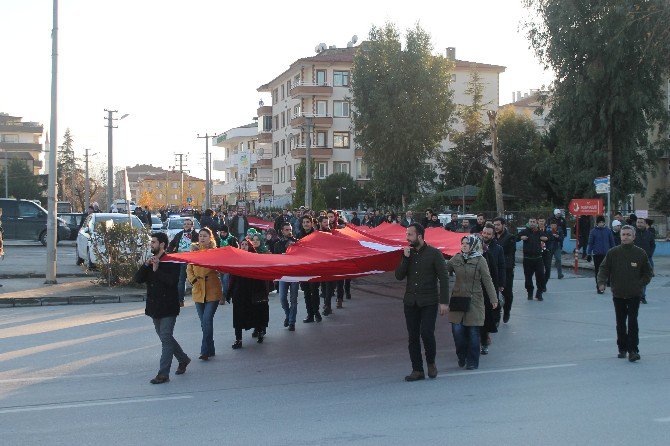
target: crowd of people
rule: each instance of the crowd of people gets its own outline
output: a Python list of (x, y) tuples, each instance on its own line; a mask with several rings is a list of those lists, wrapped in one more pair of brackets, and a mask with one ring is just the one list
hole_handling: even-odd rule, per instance
[[(549, 219), (532, 217), (517, 235), (508, 230), (506, 218), (486, 219), (485, 214), (478, 214), (473, 222), (454, 213), (444, 227), (434, 212), (428, 209), (419, 223), (410, 210), (402, 216), (376, 211), (366, 212), (361, 220), (354, 211), (350, 224), (374, 227), (384, 222), (405, 226), (408, 245), (404, 250), (395, 275), (398, 280), (408, 279), (403, 299), (412, 371), (405, 379), (413, 382), (425, 378), (421, 349), (423, 341), (428, 377), (437, 377), (435, 333), (436, 315), (448, 315), (455, 344), (458, 365), (472, 371), (479, 367), (480, 355), (487, 355), (492, 342), (491, 334), (498, 332), (499, 322), (509, 323), (514, 297), (513, 287), (517, 242), (522, 246), (522, 263), (528, 300), (543, 301), (554, 262), (559, 280), (563, 278), (561, 256), (566, 235), (566, 221), (558, 208)], [(346, 226), (342, 216), (335, 210), (316, 211), (301, 208), (293, 211), (285, 209), (271, 220), (272, 227), (263, 232), (250, 227), (245, 210), (234, 211), (227, 215), (209, 209), (199, 216), (200, 230), (194, 231), (193, 217), (184, 218), (184, 228), (169, 242), (165, 233), (152, 233), (152, 255), (136, 274), (136, 281), (147, 284), (146, 314), (152, 317), (163, 347), (158, 375), (150, 381), (155, 384), (168, 382), (172, 356), (179, 362), (176, 374), (183, 374), (191, 361), (173, 337), (174, 326), (186, 293), (186, 281), (192, 286), (192, 297), (201, 324), (202, 338), (199, 360), (206, 361), (215, 356), (214, 333), (214, 316), (219, 305), (232, 302), (235, 337), (232, 349), (243, 348), (243, 331), (250, 330), (258, 343), (263, 343), (269, 323), (269, 293), (277, 291), (284, 315), (284, 326), (290, 331), (296, 331), (299, 289), (303, 290), (306, 316), (302, 323), (317, 323), (333, 313), (332, 301), (335, 297), (335, 309), (343, 308), (345, 299), (351, 299), (351, 281), (317, 282), (272, 282), (235, 276), (192, 264), (177, 264), (159, 261), (165, 253), (198, 251), (228, 246), (258, 254), (283, 255), (291, 245), (317, 231), (328, 232)], [(645, 287), (652, 276), (654, 240), (643, 219), (636, 219), (637, 230), (614, 219), (611, 229), (605, 226), (605, 218), (599, 215), (585, 242), (585, 254), (595, 262), (597, 293), (603, 293), (605, 284), (614, 290), (619, 351), (629, 355), (631, 361), (640, 359), (637, 347), (637, 312), (629, 299), (645, 303)], [(438, 227), (462, 234), (460, 252), (446, 261), (440, 251), (424, 242), (425, 228)], [(622, 276), (618, 275), (621, 259), (636, 258), (636, 269), (626, 276), (636, 278), (623, 289), (620, 284)], [(613, 248), (626, 244), (625, 252), (615, 257)], [(455, 276), (453, 290), (449, 292), (449, 275)]]

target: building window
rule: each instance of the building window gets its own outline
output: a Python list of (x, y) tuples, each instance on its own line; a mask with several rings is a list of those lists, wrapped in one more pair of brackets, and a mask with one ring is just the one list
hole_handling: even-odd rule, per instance
[(344, 173), (349, 174), (350, 172), (350, 163), (348, 162), (334, 162), (333, 165), (333, 173)]
[(368, 165), (364, 162), (362, 158), (356, 158), (356, 163), (357, 179), (368, 179), (370, 178), (370, 174)]
[(320, 179), (325, 179), (328, 175), (328, 163), (326, 162), (318, 162), (316, 166), (317, 168), (317, 178)]
[(281, 121), (282, 127), (283, 129), (286, 125), (285, 112), (281, 112)]
[(156, 188), (160, 188), (162, 187), (162, 183), (160, 182), (156, 182)]
[(161, 200), (163, 199), (163, 197), (162, 193), (159, 193), (158, 195), (158, 199)]
[(286, 90), (287, 94), (288, 94), (291, 88), (291, 80), (288, 80), (286, 83)]
[(276, 89), (275, 88), (272, 92), (272, 96), (273, 104), (279, 103), (278, 102), (278, 90)]
[(289, 181), (293, 179), (292, 172), (292, 166), (287, 166), (287, 178)]
[(281, 140), (281, 155), (285, 155), (286, 153), (286, 140)]
[(326, 85), (326, 70), (316, 70), (316, 84), (319, 85)]
[(333, 104), (334, 116), (337, 117), (349, 117), (349, 102), (345, 101), (334, 101)]
[(323, 100), (318, 100), (316, 103), (316, 114), (320, 116), (326, 116), (327, 114), (327, 101)]
[(173, 194), (171, 197), (171, 199), (175, 200), (179, 200), (177, 199), (179, 198), (177, 194)]
[(337, 87), (344, 86), (349, 86), (349, 80), (350, 72), (348, 71), (334, 71), (333, 74), (333, 85)]
[(274, 130), (278, 130), (279, 128), (279, 115), (275, 115), (274, 118)]
[(275, 184), (279, 184), (279, 168), (275, 168), (274, 171), (274, 182)]
[(327, 133), (328, 132), (323, 131), (319, 131), (317, 132), (316, 133), (316, 140), (315, 145), (319, 147), (326, 147)]
[(284, 183), (286, 181), (285, 174), (285, 167), (282, 167), (280, 171), (280, 177), (281, 181), (279, 182)]
[(275, 157), (278, 157), (279, 155), (279, 142), (275, 142), (274, 145), (274, 153)]
[(285, 88), (283, 84), (281, 86), (281, 99), (284, 100), (285, 98)]
[(349, 148), (350, 146), (350, 136), (349, 132), (334, 132), (333, 135), (333, 143), (334, 147), (339, 148)]
[(298, 85), (300, 82), (300, 74), (296, 74), (293, 79), (293, 85)]
[(293, 116), (296, 117), (300, 116), (301, 114), (301, 108), (300, 104), (298, 104), (293, 107)]
[(268, 132), (272, 130), (272, 117), (270, 116), (263, 116), (263, 130), (264, 132)]
[(19, 135), (17, 134), (4, 134), (6, 135), (2, 135), (2, 142), (11, 143), (19, 143)]
[(179, 183), (175, 182), (172, 182), (172, 189), (177, 189), (179, 187)]

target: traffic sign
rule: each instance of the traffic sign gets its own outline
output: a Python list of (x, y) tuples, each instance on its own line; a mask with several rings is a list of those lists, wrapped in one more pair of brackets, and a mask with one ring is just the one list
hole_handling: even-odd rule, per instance
[(599, 177), (594, 180), (594, 184), (596, 193), (601, 194), (611, 193), (610, 192), (610, 178), (611, 177), (608, 176), (604, 177)]
[(189, 205), (192, 201), (192, 197), (187, 197), (187, 201), (186, 199), (187, 203), (189, 203)]
[(601, 199), (572, 199), (569, 205), (569, 212), (573, 215), (577, 216), (584, 215), (589, 215), (593, 216), (602, 215), (604, 211), (603, 200)]

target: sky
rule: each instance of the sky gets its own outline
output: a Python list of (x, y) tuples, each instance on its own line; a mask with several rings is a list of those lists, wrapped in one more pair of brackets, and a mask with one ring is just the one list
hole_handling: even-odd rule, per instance
[[(444, 54), (446, 47), (455, 46), (457, 59), (507, 66), (500, 78), (500, 105), (511, 102), (513, 91), (526, 91), (549, 84), (553, 77), (537, 60), (520, 25), (528, 16), (521, 0), (363, 1), (342, 0), (322, 3), (299, 2), (196, 0), (186, 2), (173, 0), (59, 0), (58, 143), (68, 127), (75, 138), (76, 156), (83, 156), (85, 147), (91, 149), (93, 162), (106, 163), (107, 149), (106, 109), (119, 110), (118, 116), (129, 114), (114, 131), (114, 166), (149, 163), (167, 168), (175, 165), (173, 153), (189, 153), (188, 167), (192, 175), (204, 178), (204, 139), (196, 139), (197, 134), (216, 134), (253, 121), (260, 98), (270, 104), (269, 96), (256, 92), (257, 88), (286, 70), (296, 59), (314, 55), (314, 47), (320, 42), (344, 48), (353, 35), (365, 41), (371, 27), (393, 22), (402, 31), (417, 24), (431, 34), (435, 53)], [(0, 111), (42, 123), (49, 130), (50, 109), (52, 0), (5, 0), (0, 3), (0, 41), (4, 42), (0, 67)]]

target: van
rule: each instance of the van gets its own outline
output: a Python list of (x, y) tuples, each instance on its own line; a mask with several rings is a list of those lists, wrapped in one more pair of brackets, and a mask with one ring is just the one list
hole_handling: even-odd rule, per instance
[[(1, 219), (3, 230), (3, 238), (7, 240), (35, 240), (39, 241), (46, 246), (47, 213), (45, 209), (29, 200), (20, 200), (5, 198), (0, 199), (0, 208), (2, 208), (2, 215)], [(70, 232), (66, 222), (58, 218), (57, 235), (58, 240), (67, 240)]]
[(58, 201), (57, 204), (57, 212), (58, 214), (63, 213), (71, 213), (73, 212), (73, 208), (72, 204), (68, 201)]

